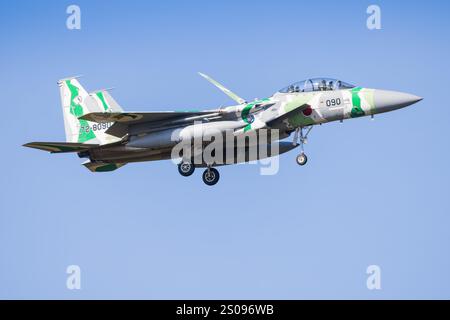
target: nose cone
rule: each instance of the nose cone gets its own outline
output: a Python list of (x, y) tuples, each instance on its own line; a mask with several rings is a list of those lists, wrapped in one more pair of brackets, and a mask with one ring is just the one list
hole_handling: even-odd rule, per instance
[(385, 112), (394, 110), (402, 108), (413, 104), (422, 100), (423, 98), (411, 94), (399, 92), (391, 91), (379, 90), (375, 90), (374, 95), (374, 102), (377, 112)]

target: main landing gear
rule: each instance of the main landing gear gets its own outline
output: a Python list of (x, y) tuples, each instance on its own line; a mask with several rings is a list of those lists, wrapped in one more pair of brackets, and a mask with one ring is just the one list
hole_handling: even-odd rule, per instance
[[(219, 181), (220, 175), (218, 170), (214, 168), (210, 167), (208, 167), (203, 173), (202, 177), (203, 181), (206, 185), (211, 186), (215, 185)], [(182, 162), (178, 164), (178, 170), (181, 175), (186, 177), (190, 176), (194, 173), (195, 169), (195, 165), (194, 165), (190, 162), (186, 161), (182, 161)]]
[(184, 161), (179, 164), (178, 165), (178, 170), (181, 175), (187, 177), (193, 174), (195, 170), (195, 166), (192, 163)]
[(208, 185), (211, 186), (215, 185), (219, 180), (220, 177), (219, 172), (217, 169), (208, 167), (203, 173), (202, 178), (203, 178), (203, 182)]
[(300, 144), (301, 152), (296, 158), (296, 161), (298, 165), (302, 166), (306, 165), (308, 159), (305, 153), (304, 152), (304, 144), (307, 144), (307, 139), (308, 135), (312, 129), (313, 127), (314, 126), (310, 126), (306, 127), (300, 127), (295, 130), (294, 138), (293, 140), (293, 144), (296, 145)]

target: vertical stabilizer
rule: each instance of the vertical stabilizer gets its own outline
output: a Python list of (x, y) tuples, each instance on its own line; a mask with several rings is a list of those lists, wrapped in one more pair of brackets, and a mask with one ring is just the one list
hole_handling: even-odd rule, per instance
[(95, 112), (121, 112), (122, 110), (115, 100), (111, 96), (107, 91), (100, 91), (89, 94), (82, 86), (76, 78), (69, 78), (58, 81), (60, 92), (63, 111), (66, 139), (67, 142), (104, 144), (116, 142), (120, 140), (116, 137), (104, 133), (113, 123), (94, 123), (78, 118), (88, 113)]

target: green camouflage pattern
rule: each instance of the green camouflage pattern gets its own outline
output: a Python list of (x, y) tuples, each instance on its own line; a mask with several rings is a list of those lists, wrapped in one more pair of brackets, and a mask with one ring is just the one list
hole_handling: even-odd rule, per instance
[(93, 93), (89, 93), (84, 89), (76, 78), (63, 79), (59, 81), (60, 92), (64, 118), (66, 134), (66, 141), (74, 143), (105, 144), (109, 144), (121, 140), (116, 137), (106, 134), (105, 131), (109, 128), (110, 124), (98, 124), (79, 118), (85, 115), (94, 112), (117, 112), (122, 110), (107, 91), (98, 91)]

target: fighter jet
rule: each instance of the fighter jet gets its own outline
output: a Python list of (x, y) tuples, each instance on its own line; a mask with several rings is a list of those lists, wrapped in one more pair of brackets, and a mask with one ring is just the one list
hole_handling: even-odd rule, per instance
[[(191, 176), (196, 168), (205, 168), (202, 179), (206, 185), (215, 185), (219, 180), (219, 171), (215, 168), (221, 165), (251, 161), (278, 155), (300, 147), (300, 151), (295, 160), (301, 166), (305, 165), (308, 159), (304, 151), (304, 147), (311, 129), (315, 126), (330, 122), (378, 114), (406, 107), (422, 100), (422, 98), (408, 93), (365, 88), (353, 85), (337, 79), (325, 78), (315, 78), (294, 83), (278, 91), (268, 98), (248, 102), (205, 74), (198, 73), (237, 103), (230, 106), (206, 110), (142, 112), (124, 112), (108, 91), (104, 90), (88, 93), (75, 77), (58, 80), (65, 126), (66, 142), (34, 142), (23, 145), (53, 153), (77, 153), (79, 157), (88, 159), (82, 164), (93, 172), (104, 172), (116, 170), (128, 163), (147, 161), (174, 159), (173, 149), (183, 143), (183, 150), (179, 152), (178, 171), (183, 176)], [(207, 161), (203, 157), (198, 161), (194, 161), (198, 155), (202, 155), (209, 146), (217, 140), (217, 135), (230, 138), (234, 141), (240, 137), (254, 135), (258, 138), (256, 143), (245, 142), (239, 149), (235, 144), (226, 145), (224, 140), (220, 140), (219, 150), (225, 153), (226, 161), (211, 160)], [(268, 152), (249, 153), (249, 149), (255, 146)], [(270, 138), (260, 140), (263, 132)], [(201, 139), (200, 144), (195, 145), (196, 140)], [(285, 139), (292, 135), (292, 140)], [(271, 148), (276, 144), (277, 148)]]

